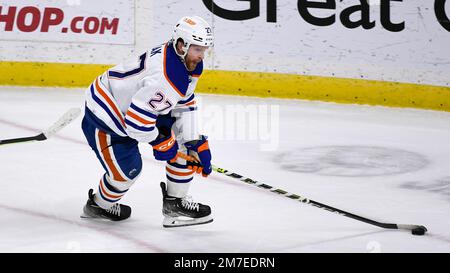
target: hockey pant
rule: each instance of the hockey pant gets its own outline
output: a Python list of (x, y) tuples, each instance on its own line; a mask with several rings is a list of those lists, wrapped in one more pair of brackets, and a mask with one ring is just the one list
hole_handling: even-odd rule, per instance
[[(109, 208), (121, 199), (137, 179), (142, 171), (142, 158), (138, 146), (138, 142), (132, 138), (119, 136), (107, 127), (102, 121), (95, 117), (90, 110), (86, 108), (85, 116), (82, 121), (82, 129), (89, 145), (95, 153), (105, 172), (100, 179), (98, 189), (95, 195), (94, 201), (101, 207), (105, 209)], [(185, 159), (178, 158), (175, 163), (166, 162), (166, 177), (168, 195), (181, 198), (185, 196), (189, 189), (190, 183), (193, 179), (193, 171), (188, 169)], [(180, 145), (180, 151), (185, 152), (183, 145)], [(148, 151), (151, 155), (151, 146)]]

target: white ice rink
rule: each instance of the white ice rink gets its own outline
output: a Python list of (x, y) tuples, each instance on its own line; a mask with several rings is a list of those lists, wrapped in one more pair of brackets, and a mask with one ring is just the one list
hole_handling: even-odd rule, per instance
[[(207, 179), (196, 177), (190, 192), (194, 200), (213, 206), (214, 223), (206, 225), (168, 229), (162, 227), (160, 180), (165, 180), (164, 164), (154, 160), (150, 146), (142, 144), (140, 148), (144, 159), (144, 168), (141, 176), (121, 201), (133, 208), (131, 219), (117, 223), (88, 220), (79, 218), (89, 188), (97, 188), (103, 169), (86, 142), (80, 127), (81, 117), (47, 141), (0, 146), (0, 252), (299, 252), (450, 252), (450, 113), (433, 111), (313, 102), (201, 95), (203, 133), (209, 134), (214, 164), (234, 172), (305, 197), (381, 222), (425, 225), (429, 231), (425, 236), (414, 236), (406, 231), (384, 229), (338, 215), (283, 197), (219, 174), (213, 174)], [(83, 93), (81, 89), (50, 89), (1, 87), (0, 92), (0, 139), (30, 136), (49, 126), (70, 107), (83, 107)], [(238, 104), (257, 116), (243, 121), (232, 121), (230, 111), (238, 109)], [(247, 134), (239, 136), (245, 126), (251, 128)]]

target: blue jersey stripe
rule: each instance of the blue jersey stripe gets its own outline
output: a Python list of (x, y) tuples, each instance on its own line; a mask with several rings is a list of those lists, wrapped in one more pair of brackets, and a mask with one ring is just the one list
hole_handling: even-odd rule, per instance
[(139, 57), (140, 63), (139, 62), (139, 67), (129, 71), (125, 72), (111, 71), (113, 70), (108, 71), (108, 73), (110, 77), (121, 78), (125, 78), (139, 73), (143, 70), (145, 69), (145, 62), (147, 54), (146, 52)]
[(153, 114), (143, 109), (138, 107), (132, 103), (129, 107), (136, 111), (150, 118), (155, 119), (159, 116), (154, 114)]
[(148, 132), (153, 131), (155, 127), (154, 126), (148, 127), (139, 126), (134, 123), (126, 118), (125, 121), (125, 123), (133, 128), (141, 131)]
[(117, 119), (114, 115), (109, 109), (106, 104), (103, 103), (95, 94), (93, 86), (91, 84), (91, 93), (94, 100), (94, 101), (102, 107), (113, 121), (116, 126), (119, 130), (125, 134), (126, 134), (125, 130), (124, 130), (122, 125)]
[(187, 100), (184, 100), (178, 101), (178, 104), (185, 104), (193, 100), (195, 96), (194, 95), (193, 93)]
[(117, 132), (115, 131), (110, 127), (106, 125), (104, 121), (103, 121), (94, 114), (86, 105), (85, 107), (85, 117), (88, 122), (91, 123), (97, 128), (102, 131), (103, 131), (108, 134), (116, 136), (119, 136)]

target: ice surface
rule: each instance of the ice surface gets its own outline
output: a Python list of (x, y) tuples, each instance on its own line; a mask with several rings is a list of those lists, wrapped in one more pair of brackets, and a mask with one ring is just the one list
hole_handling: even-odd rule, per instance
[[(126, 221), (117, 223), (86, 220), (79, 217), (90, 187), (96, 189), (103, 170), (84, 138), (80, 127), (81, 117), (46, 141), (0, 146), (1, 181), (0, 202), (0, 252), (292, 252), (450, 252), (450, 113), (431, 111), (316, 102), (201, 95), (202, 128), (209, 137), (215, 165), (242, 175), (341, 209), (382, 222), (425, 225), (429, 231), (426, 236), (414, 236), (405, 231), (383, 229), (300, 203), (216, 173), (205, 179), (197, 176), (189, 192), (195, 200), (212, 205), (214, 222), (208, 225), (168, 229), (162, 228), (160, 181), (165, 179), (164, 164), (154, 161), (149, 145), (140, 144), (144, 162), (143, 174), (121, 201), (132, 206), (132, 217)], [(68, 89), (0, 87), (0, 139), (34, 135), (47, 128), (71, 107), (83, 107), (83, 89)], [(240, 121), (239, 107), (257, 115)], [(229, 113), (238, 109), (235, 116)], [(248, 129), (245, 135), (238, 134)]]

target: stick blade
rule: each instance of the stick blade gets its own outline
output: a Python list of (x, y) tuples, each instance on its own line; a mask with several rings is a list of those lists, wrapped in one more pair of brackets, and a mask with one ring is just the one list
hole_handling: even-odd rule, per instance
[(398, 226), (398, 229), (402, 229), (412, 231), (410, 232), (414, 235), (424, 235), (428, 230), (425, 226), (421, 225), (404, 225), (400, 224), (396, 226)]
[(60, 117), (58, 121), (57, 121), (50, 127), (44, 131), (43, 132), (43, 133), (47, 139), (48, 138), (52, 136), (65, 127), (69, 124), (79, 116), (81, 112), (80, 108), (70, 108), (64, 115)]

